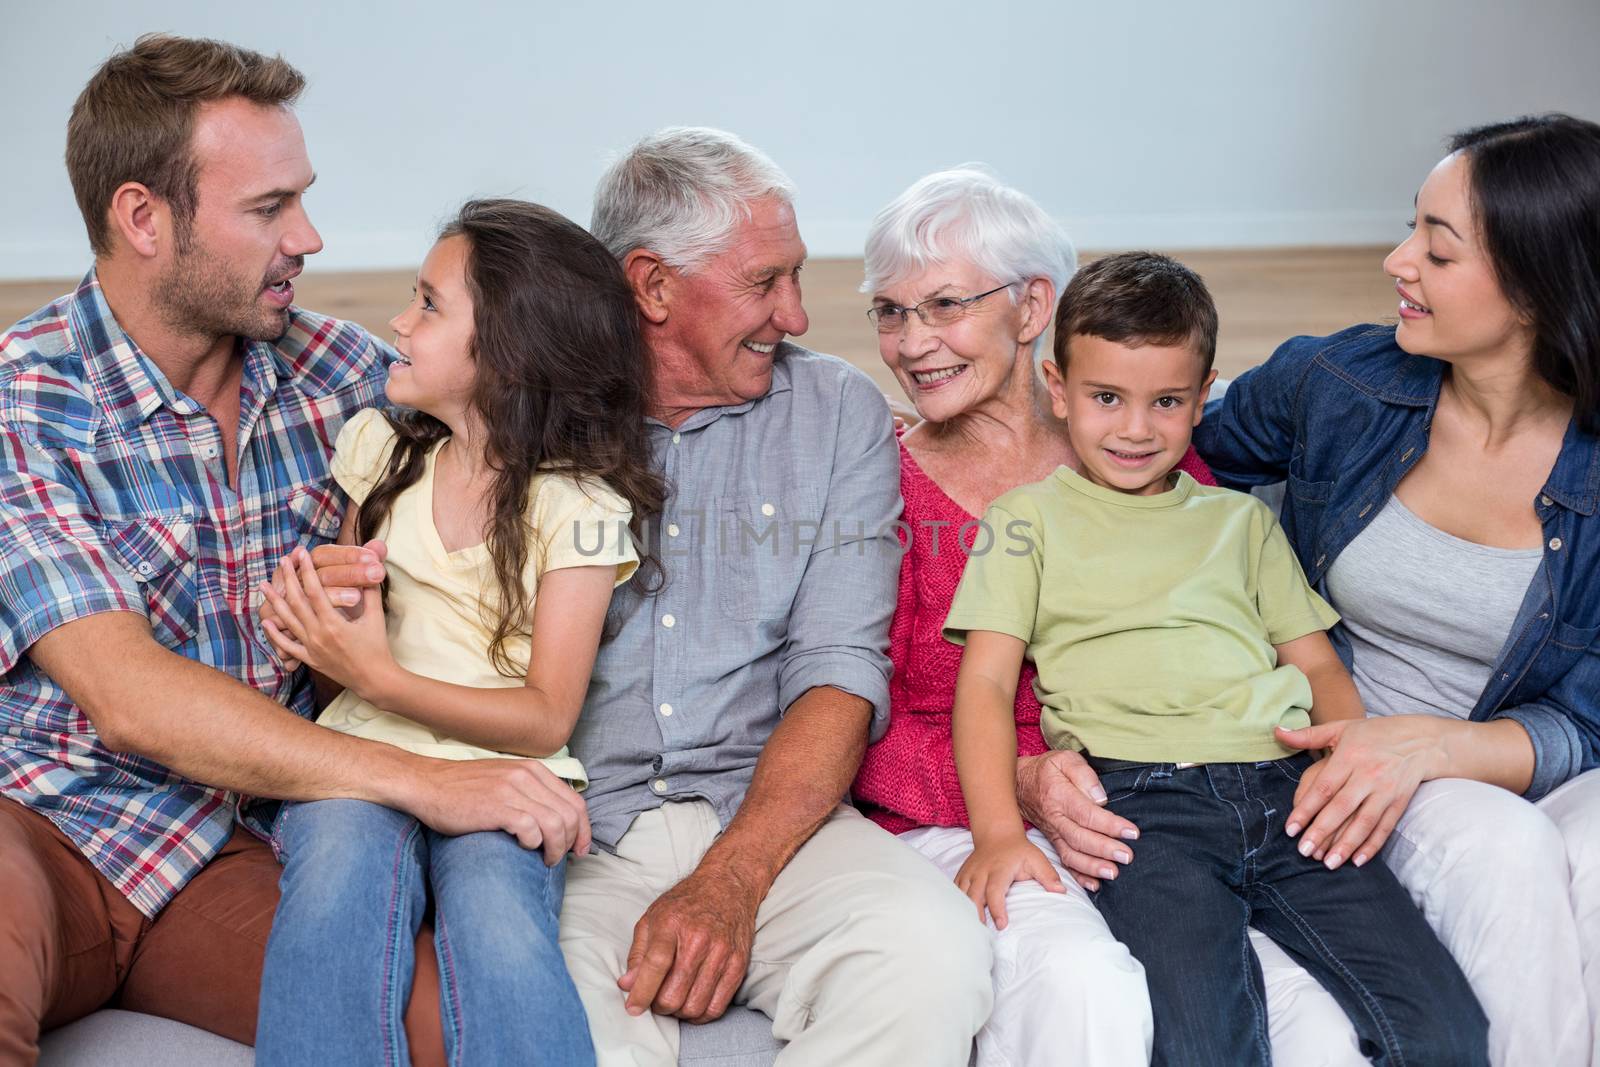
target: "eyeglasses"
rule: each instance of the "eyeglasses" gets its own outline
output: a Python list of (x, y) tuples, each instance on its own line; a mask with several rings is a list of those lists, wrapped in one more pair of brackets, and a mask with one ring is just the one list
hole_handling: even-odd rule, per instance
[(925, 326), (940, 327), (952, 324), (964, 315), (970, 306), (1017, 283), (1012, 282), (973, 296), (964, 298), (945, 296), (933, 297), (909, 308), (891, 304), (877, 305), (867, 310), (866, 314), (880, 333), (895, 333), (905, 326), (909, 314), (914, 312)]

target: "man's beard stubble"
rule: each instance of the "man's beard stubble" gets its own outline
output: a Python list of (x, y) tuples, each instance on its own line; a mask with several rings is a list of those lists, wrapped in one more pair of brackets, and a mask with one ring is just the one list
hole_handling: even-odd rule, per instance
[[(235, 336), (262, 342), (275, 341), (286, 332), (289, 321), (289, 309), (276, 310), (263, 307), (260, 301), (267, 277), (246, 278), (228, 269), (228, 264), (191, 240), (159, 281), (155, 293), (165, 325), (177, 332), (208, 337)], [(299, 258), (275, 264), (271, 273), (281, 275), (301, 265)]]

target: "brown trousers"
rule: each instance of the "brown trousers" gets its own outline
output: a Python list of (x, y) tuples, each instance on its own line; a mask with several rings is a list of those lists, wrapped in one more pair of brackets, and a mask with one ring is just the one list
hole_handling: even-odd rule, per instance
[[(29, 1067), (36, 1062), (40, 1034), (109, 1005), (172, 1019), (253, 1045), (262, 965), (277, 899), (280, 868), (269, 847), (241, 827), (218, 854), (152, 921), (142, 916), (51, 821), (8, 799), (0, 798), (0, 1067)], [(437, 964), (429, 929), (418, 936), (418, 959), (406, 1024), (414, 1063), (444, 1063)]]

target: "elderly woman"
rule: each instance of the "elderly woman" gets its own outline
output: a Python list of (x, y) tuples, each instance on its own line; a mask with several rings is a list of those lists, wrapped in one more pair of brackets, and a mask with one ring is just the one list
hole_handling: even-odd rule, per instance
[(1356, 327), (1328, 337), (1295, 339), (1237, 381), (1201, 424), (1194, 441), (1224, 483), (1241, 487), (1286, 481), (1283, 525), (1316, 588), (1344, 617), (1333, 635), (1352, 671), (1370, 717), (1284, 736), (1295, 747), (1333, 749), (1304, 778), (1287, 829), (1330, 867), (1384, 857), (1461, 964), (1491, 1021), (1491, 1054), (1498, 1064), (1582, 1065), (1599, 1051), (1600, 973), (1600, 718), (1600, 228), (1600, 125), (1556, 114), (1470, 130), (1459, 135), (1416, 194), (1414, 231), (1384, 262), (1398, 289), (1399, 327)]
[[(951, 720), (960, 651), (940, 634), (970, 551), (1002, 550), (1003, 540), (979, 529), (977, 519), (997, 496), (1076, 462), (1036, 369), (1035, 354), (1076, 260), (1066, 234), (1032, 200), (976, 168), (928, 175), (878, 214), (866, 245), (866, 284), (882, 356), (915, 407), (921, 421), (900, 438), (906, 546), (891, 637), (891, 717), (887, 733), (867, 754), (853, 792), (872, 817), (953, 877), (974, 847), (953, 758)], [(1022, 882), (1008, 895), (1009, 924), (998, 932), (994, 1014), (977, 1040), (980, 1064), (1146, 1064), (1151, 1052), (1152, 1021), (1142, 968), (1107, 929), (1086, 892), (1132, 858), (1136, 828), (1106, 811), (1094, 774), (1074, 752), (1048, 753), (1039, 728), (1040, 708), (1028, 666), (1016, 693), (1020, 801), (1037, 828), (1030, 836), (1056, 863), (1064, 893)], [(1338, 1005), (1264, 937), (1255, 943), (1264, 965), (1274, 1037), (1307, 1015), (1342, 1021)], [(1211, 475), (1191, 452), (1182, 467), (1209, 484)]]

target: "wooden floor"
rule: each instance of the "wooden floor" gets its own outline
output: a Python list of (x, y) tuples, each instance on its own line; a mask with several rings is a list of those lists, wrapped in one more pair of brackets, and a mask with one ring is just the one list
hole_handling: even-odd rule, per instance
[[(1217, 364), (1222, 375), (1231, 377), (1265, 359), (1281, 341), (1297, 334), (1322, 334), (1357, 322), (1393, 320), (1397, 301), (1392, 281), (1382, 273), (1381, 262), (1387, 248), (1348, 248), (1200, 251), (1176, 253), (1178, 258), (1202, 274), (1218, 302), (1221, 323)], [(873, 376), (887, 392), (898, 391), (877, 353), (876, 338), (865, 316), (866, 298), (856, 290), (862, 277), (861, 260), (818, 260), (808, 263), (804, 277), (805, 301), (812, 327), (801, 341), (809, 347), (847, 358)], [(319, 273), (311, 270), (297, 282), (297, 302), (321, 312), (355, 320), (382, 336), (390, 336), (385, 322), (408, 300), (412, 277), (407, 272)], [(0, 283), (0, 323), (9, 324), (73, 287), (73, 280)]]

